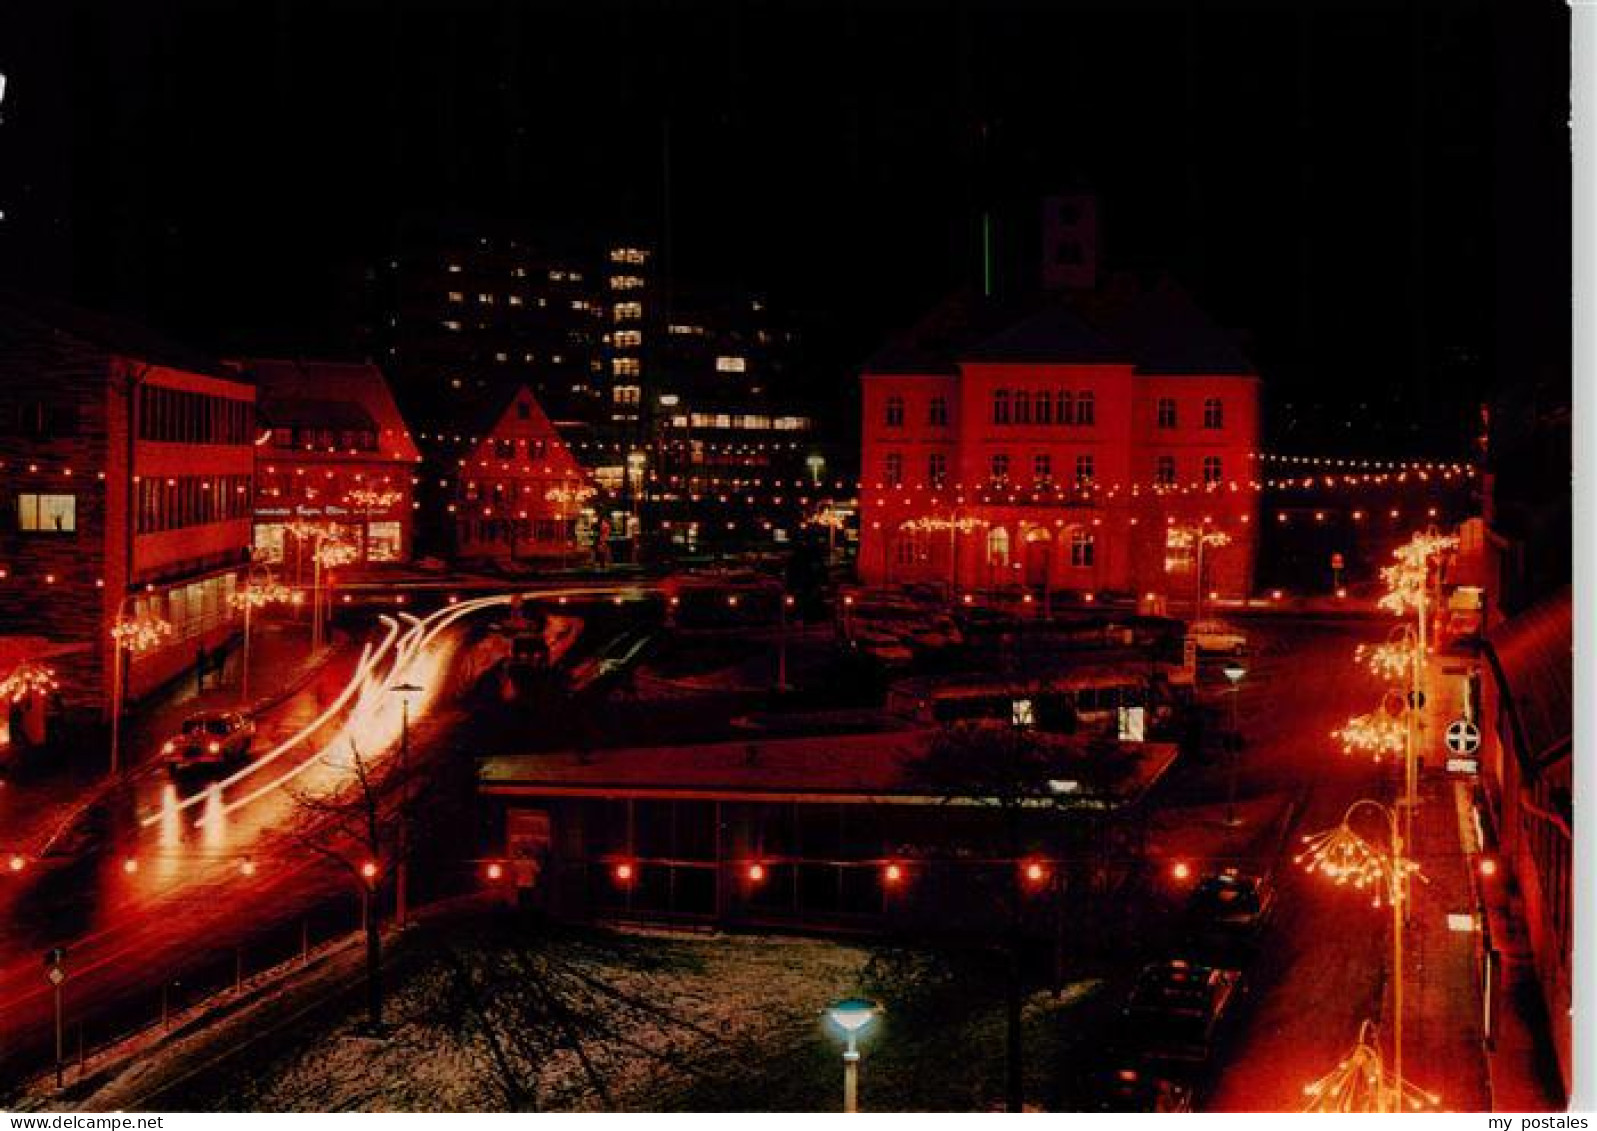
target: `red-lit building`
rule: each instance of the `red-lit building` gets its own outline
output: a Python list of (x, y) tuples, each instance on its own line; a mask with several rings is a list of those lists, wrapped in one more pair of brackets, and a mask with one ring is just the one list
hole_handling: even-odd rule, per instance
[(229, 599), (249, 558), (254, 459), (255, 389), (219, 364), (130, 326), (75, 310), (0, 298), (0, 637), (23, 644), (0, 653), (48, 667), (68, 710), (103, 715), (110, 707), (115, 666), (112, 627), (120, 623), (157, 628), (127, 653), (125, 689), (134, 698), (194, 668), (201, 654), (215, 654), (239, 629)]
[(867, 364), (863, 373), (860, 576), (868, 584), (931, 583), (966, 591), (1043, 590), (1086, 593), (1157, 593), (1180, 603), (1197, 594), (1200, 539), (1204, 589), (1226, 597), (1244, 597), (1252, 587), (1258, 507), (1259, 379), (1227, 334), (1213, 325), (1174, 281), (1118, 275), (1096, 289), (1046, 293), (1024, 305), (961, 297), (948, 301)]
[(460, 558), (509, 560), (563, 558), (576, 553), (585, 539), (593, 491), (586, 473), (528, 388), (522, 385), (483, 433), (473, 449), (458, 460), (456, 496), (449, 508), (455, 520), (456, 553)]
[(299, 522), (325, 526), (352, 547), (356, 556), (349, 569), (408, 561), (413, 547), (414, 489), (420, 455), (380, 369), (368, 363), (250, 359), (238, 363), (259, 390), (259, 432), (255, 449), (258, 490), (254, 512), (254, 548), (260, 561), (287, 564), (298, 552), (291, 528)]

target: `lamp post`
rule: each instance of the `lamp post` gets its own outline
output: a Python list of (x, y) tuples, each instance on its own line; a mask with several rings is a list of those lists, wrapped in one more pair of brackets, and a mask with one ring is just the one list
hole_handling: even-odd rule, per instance
[(126, 668), (131, 661), (130, 656), (153, 650), (173, 632), (173, 626), (162, 618), (147, 614), (141, 614), (125, 619), (123, 612), (131, 595), (124, 595), (117, 607), (110, 632), (113, 643), (112, 709), (112, 726), (110, 760), (110, 773), (114, 776), (120, 773), (120, 731), (125, 702)]
[[(1403, 1089), (1404, 989), (1404, 956), (1403, 937), (1411, 876), (1418, 875), (1418, 865), (1405, 857), (1405, 841), (1396, 812), (1391, 807), (1369, 799), (1356, 800), (1347, 809), (1338, 827), (1303, 838), (1304, 849), (1294, 858), (1310, 873), (1322, 873), (1340, 886), (1350, 885), (1360, 891), (1370, 891), (1373, 906), (1380, 908), (1384, 899), (1392, 911), (1393, 1028), (1392, 1085), (1382, 1084), (1381, 1111), (1399, 1111)], [(1358, 810), (1371, 809), (1383, 819), (1388, 843), (1384, 849), (1362, 837), (1350, 824)]]
[(244, 585), (229, 598), (234, 608), (242, 610), (244, 622), (244, 632), (240, 681), (240, 705), (247, 705), (249, 684), (253, 612), (255, 608), (270, 604), (287, 602), (291, 597), (287, 587), (275, 581), (268, 567), (258, 563), (251, 565)]
[(412, 698), (424, 689), (418, 685), (407, 682), (393, 686), (390, 690), (399, 696), (401, 701), (400, 784), (399, 820), (397, 833), (395, 911), (396, 924), (402, 928), (407, 921), (408, 893), (408, 837), (410, 786), (408, 769), (409, 753), (409, 717)]
[(812, 486), (816, 488), (820, 487), (822, 480), (822, 474), (825, 464), (825, 458), (818, 453), (807, 456), (806, 465), (811, 474)]
[(1222, 670), (1230, 686), (1230, 725), (1227, 738), (1229, 761), (1228, 784), (1225, 823), (1229, 827), (1235, 827), (1239, 822), (1236, 812), (1237, 782), (1241, 740), (1238, 722), (1238, 701), (1240, 686), (1247, 673), (1244, 665), (1234, 660), (1227, 663)]
[(837, 1001), (827, 1007), (826, 1014), (831, 1023), (845, 1035), (846, 1047), (843, 1054), (844, 1068), (844, 1113), (858, 1113), (858, 1064), (861, 1057), (856, 1044), (859, 1033), (873, 1023), (882, 1010), (878, 1004), (867, 999), (849, 998)]

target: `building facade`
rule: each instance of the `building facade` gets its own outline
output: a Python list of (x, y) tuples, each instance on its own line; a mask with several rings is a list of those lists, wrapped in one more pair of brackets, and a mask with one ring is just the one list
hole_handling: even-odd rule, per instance
[(375, 365), (306, 361), (247, 359), (237, 364), (258, 389), (259, 414), (253, 542), (257, 560), (286, 567), (299, 556), (294, 530), (315, 524), (352, 548), (351, 570), (409, 561), (413, 550), (414, 490), (420, 456), (381, 371)]
[(968, 591), (1039, 590), (1134, 594), (1155, 593), (1182, 602), (1200, 593), (1236, 598), (1250, 593), (1256, 552), (1259, 487), (1259, 381), (1251, 367), (1173, 282), (1121, 276), (1098, 291), (1050, 295), (1020, 311), (982, 300), (954, 299), (868, 364), (863, 373), (860, 576), (868, 584), (931, 583)]
[[(67, 709), (104, 717), (112, 701), (114, 671), (122, 669), (126, 694), (135, 698), (195, 667), (198, 660), (226, 645), (238, 624), (230, 599), (250, 556), (254, 483), (255, 389), (223, 367), (133, 328), (77, 311), (13, 303), (0, 310), (0, 637), (43, 640), (48, 663)], [(120, 625), (128, 635), (119, 666), (112, 633)]]
[(457, 471), (457, 496), (448, 508), (454, 519), (457, 556), (469, 559), (569, 559), (585, 550), (594, 491), (587, 475), (529, 390), (522, 386), (468, 454), (460, 459)]

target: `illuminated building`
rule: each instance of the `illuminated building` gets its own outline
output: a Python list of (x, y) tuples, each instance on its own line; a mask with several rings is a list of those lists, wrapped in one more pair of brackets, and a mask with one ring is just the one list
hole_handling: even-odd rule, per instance
[[(1016, 302), (964, 297), (952, 298), (869, 362), (863, 372), (860, 575), (868, 583), (928, 582), (989, 591), (1013, 589), (1164, 594), (1187, 601), (1202, 588), (1225, 597), (1245, 597), (1252, 587), (1258, 510), (1259, 381), (1250, 364), (1175, 282), (1126, 274), (1091, 289), (1049, 292)], [(1060, 229), (1079, 241), (1079, 228)]]
[(578, 552), (579, 532), (585, 533), (593, 494), (587, 475), (529, 390), (523, 386), (513, 395), (458, 463), (456, 495), (450, 508), (454, 522), (456, 556), (467, 559), (565, 558)]
[(112, 627), (149, 632), (127, 656), (125, 691), (136, 697), (194, 668), (200, 653), (215, 655), (237, 632), (237, 614), (229, 602), (250, 555), (254, 465), (255, 389), (219, 364), (135, 327), (78, 311), (4, 300), (0, 302), (0, 637), (41, 639), (68, 709), (103, 714), (110, 707), (113, 667)]
[(259, 441), (255, 449), (257, 490), (254, 513), (254, 548), (262, 561), (290, 565), (298, 555), (284, 528), (295, 523), (325, 524), (357, 554), (349, 569), (409, 560), (413, 549), (413, 482), (420, 456), (380, 369), (367, 363), (245, 359), (238, 364), (258, 388)]

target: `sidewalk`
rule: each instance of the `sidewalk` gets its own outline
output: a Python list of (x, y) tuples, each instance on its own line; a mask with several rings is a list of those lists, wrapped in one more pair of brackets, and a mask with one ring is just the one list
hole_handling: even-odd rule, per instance
[[(231, 648), (220, 671), (207, 673), (205, 691), (198, 690), (192, 672), (133, 707), (123, 724), (122, 745), (129, 779), (151, 771), (162, 738), (174, 731), (187, 714), (206, 709), (242, 709), (253, 716), (270, 710), (306, 687), (334, 657), (347, 650), (347, 638), (337, 640), (314, 657), (309, 654), (304, 625), (269, 623), (256, 628), (251, 649), (251, 704), (241, 708), (238, 699), (242, 647)], [(0, 779), (0, 875), (13, 857), (31, 858), (43, 851), (56, 831), (116, 785), (106, 777), (108, 730), (85, 732), (91, 748), (74, 750), (71, 757), (13, 778)]]
[[(1432, 662), (1419, 742), (1429, 766), (1422, 773), (1409, 853), (1427, 880), (1413, 886), (1410, 923), (1405, 936), (1404, 1076), (1411, 1084), (1439, 1096), (1442, 1109), (1458, 1112), (1559, 1110), (1562, 1106), (1541, 1082), (1548, 1040), (1534, 1031), (1534, 1018), (1506, 992), (1495, 997), (1495, 1052), (1486, 1042), (1486, 1004), (1483, 993), (1484, 941), (1476, 916), (1485, 901), (1492, 938), (1498, 949), (1512, 955), (1513, 926), (1505, 893), (1478, 872), (1482, 849), (1476, 834), (1472, 781), (1443, 772), (1442, 736), (1449, 721), (1463, 714), (1462, 680), (1444, 674), (1439, 658)], [(1389, 978), (1383, 1008), (1389, 1030), (1394, 1004)], [(1511, 966), (1503, 988), (1510, 989)]]

